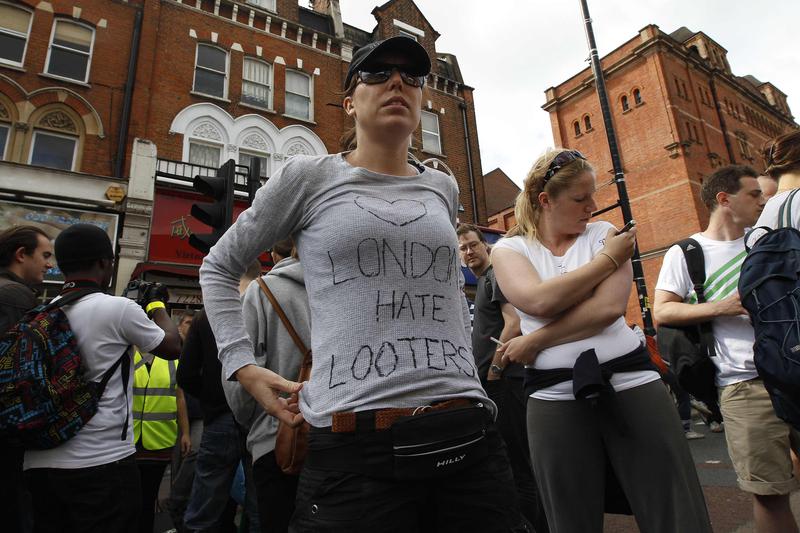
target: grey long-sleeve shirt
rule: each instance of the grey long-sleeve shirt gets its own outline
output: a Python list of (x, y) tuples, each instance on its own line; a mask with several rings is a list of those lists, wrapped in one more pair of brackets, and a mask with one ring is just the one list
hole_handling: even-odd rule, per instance
[(467, 312), (463, 296), (455, 227), (459, 193), (454, 179), (429, 167), (412, 177), (387, 176), (351, 166), (341, 154), (314, 157), (296, 156), (290, 160), (260, 189), (251, 208), (243, 212), (205, 259), (199, 273), (207, 314), (216, 337), (224, 376), (229, 379), (238, 368), (255, 362), (253, 345), (245, 330), (237, 285), (248, 263), (280, 239), (293, 234), (302, 259), (311, 311), (313, 364), (311, 380), (300, 393), (300, 410), (312, 426), (329, 426), (332, 412), (426, 405), (450, 398), (469, 398), (491, 404), (480, 385), (470, 347)]

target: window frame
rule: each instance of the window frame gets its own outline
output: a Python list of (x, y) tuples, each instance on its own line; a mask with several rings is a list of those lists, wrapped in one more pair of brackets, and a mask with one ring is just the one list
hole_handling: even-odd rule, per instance
[(28, 151), (27, 164), (34, 165), (32, 161), (34, 151), (36, 144), (37, 135), (42, 134), (69, 139), (74, 141), (73, 150), (70, 168), (68, 169), (64, 169), (56, 167), (42, 167), (60, 170), (66, 170), (74, 173), (77, 160), (78, 150), (80, 143), (80, 136), (66, 134), (47, 129), (38, 128), (34, 128), (31, 138), (29, 149)]
[[(433, 112), (422, 110), (421, 113), (420, 124), (422, 144), (422, 150), (427, 153), (437, 155), (444, 155), (442, 147), (441, 128), (438, 114)], [(423, 124), (422, 115), (427, 114), (433, 116), (436, 120), (437, 131), (435, 132), (425, 129)], [(426, 133), (430, 135), (436, 135), (438, 147), (437, 151), (426, 148), (425, 143), (425, 135)]]
[[(245, 4), (276, 13), (277, 8), (276, 5), (276, 0), (244, 0)], [(271, 4), (271, 6), (267, 6), (261, 5), (262, 1), (264, 3)]]
[(574, 136), (577, 137), (582, 135), (581, 128), (580, 120), (577, 119), (572, 122)]
[(245, 155), (252, 158), (254, 157), (264, 159), (266, 163), (262, 169), (262, 175), (258, 176), (262, 186), (270, 176), (271, 158), (271, 154), (267, 152), (263, 152), (249, 148), (238, 148), (237, 164), (242, 165), (241, 156)]
[(641, 90), (637, 88), (635, 88), (632, 92), (633, 97), (634, 101), (634, 106), (638, 106), (643, 104), (645, 102), (644, 101), (641, 95)]
[[(223, 164), (224, 150), (225, 145), (224, 144), (211, 141), (198, 137), (189, 137), (186, 148), (186, 162), (192, 165), (203, 166), (213, 168), (218, 168)], [(191, 158), (191, 148), (192, 144), (200, 145), (215, 148), (219, 150), (219, 157), (216, 165), (207, 165), (200, 163), (192, 162)]]
[[(52, 25), (44, 67), (44, 72), (47, 76), (51, 76), (63, 80), (87, 84), (89, 79), (90, 74), (96, 36), (96, 29), (91, 25), (78, 21), (61, 18), (55, 18)], [(53, 46), (63, 49), (67, 49), (75, 53), (84, 54), (84, 52), (59, 45), (53, 43), (56, 28), (59, 23), (71, 24), (84, 27), (92, 31), (92, 37), (86, 67), (85, 77), (81, 80), (49, 72), (50, 67), (51, 55)]]
[[(212, 98), (227, 100), (228, 96), (230, 69), (230, 55), (229, 51), (215, 44), (211, 44), (204, 42), (198, 42), (196, 46), (193, 74), (192, 93)], [(198, 69), (200, 69), (220, 75), (220, 71), (207, 67), (198, 65), (199, 52), (200, 46), (212, 48), (222, 51), (225, 55), (225, 69), (223, 81), (223, 92), (222, 96), (211, 94), (198, 90), (196, 86), (197, 80), (196, 76)]]
[[(271, 111), (274, 109), (274, 65), (264, 60), (245, 55), (242, 62), (242, 92), (240, 96), (240, 102), (246, 105), (256, 107), (260, 109), (265, 109)], [(245, 82), (259, 85), (263, 84), (246, 79), (244, 74), (245, 70), (245, 62), (250, 61), (266, 65), (269, 70), (268, 82), (267, 86), (268, 90), (268, 101), (266, 107), (246, 100), (244, 92)]]
[(13, 129), (12, 127), (12, 123), (3, 121), (0, 121), (0, 129), (4, 128), (7, 129), (6, 137), (4, 146), (0, 150), (0, 160), (5, 161), (7, 160), (7, 153), (9, 149)]
[(589, 132), (593, 130), (595, 128), (593, 128), (589, 114), (585, 114), (582, 118), (583, 120), (584, 130), (585, 132)]
[[(29, 43), (33, 19), (35, 14), (33, 10), (19, 5), (0, 1), (0, 5), (4, 5), (27, 12), (29, 16), (27, 32), (24, 36), (25, 42), (20, 62), (16, 62), (0, 57), (0, 64), (5, 65), (14, 66), (23, 68), (27, 52), (27, 46)], [(0, 32), (19, 37), (21, 36), (15, 31), (2, 28)]]
[(623, 95), (620, 97), (620, 101), (623, 113), (627, 112), (627, 111), (631, 110), (627, 95)]
[[(284, 116), (295, 119), (310, 122), (314, 121), (314, 95), (313, 76), (307, 73), (297, 69), (285, 69), (284, 86)], [(308, 98), (309, 109), (307, 117), (298, 116), (289, 113), (286, 103), (286, 94), (290, 94), (306, 98)], [(291, 73), (305, 77), (308, 81), (308, 96), (293, 92), (288, 89), (288, 84), (287, 79), (290, 74)]]

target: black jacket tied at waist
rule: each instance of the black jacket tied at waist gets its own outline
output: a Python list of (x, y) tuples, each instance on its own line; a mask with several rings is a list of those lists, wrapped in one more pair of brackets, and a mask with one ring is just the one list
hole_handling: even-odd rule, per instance
[(645, 345), (641, 345), (631, 352), (603, 363), (599, 363), (594, 349), (587, 350), (580, 354), (573, 368), (539, 369), (527, 368), (524, 383), (526, 395), (530, 395), (540, 390), (571, 380), (573, 381), (573, 393), (577, 399), (597, 399), (601, 394), (614, 392), (610, 382), (611, 376), (616, 373), (653, 370), (657, 371), (651, 360), (650, 355)]

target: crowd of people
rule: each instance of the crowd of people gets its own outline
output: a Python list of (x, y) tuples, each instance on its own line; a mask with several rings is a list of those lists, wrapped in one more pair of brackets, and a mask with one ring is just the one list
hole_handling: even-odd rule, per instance
[[(636, 228), (594, 221), (596, 172), (583, 153), (551, 148), (536, 160), (515, 203), (516, 226), (491, 248), (479, 227), (457, 223), (459, 192), (454, 178), (408, 159), (408, 136), (418, 127), (430, 57), (416, 41), (400, 36), (368, 44), (354, 52), (344, 86), (343, 111), (355, 122), (341, 154), (291, 158), (258, 192), (253, 203), (211, 249), (199, 270), (205, 309), (178, 315), (177, 325), (167, 312), (168, 294), (160, 284), (147, 285), (135, 299), (105, 295), (114, 269), (114, 250), (105, 231), (85, 223), (68, 227), (51, 244), (44, 232), (32, 226), (11, 228), (0, 235), (0, 329), (7, 331), (38, 303), (33, 289), (56, 260), (66, 282), (56, 301), (86, 291), (62, 307), (81, 353), (86, 380), (107, 382), (94, 414), (75, 436), (50, 450), (8, 446), (2, 457), (1, 503), (5, 530), (31, 532), (152, 532), (164, 473), (170, 465), (170, 495), (163, 504), (178, 531), (232, 531), (238, 504), (240, 532), (602, 532), (604, 512), (631, 513), (644, 532), (701, 533), (713, 530), (687, 440), (698, 437), (691, 429), (690, 398), (624, 319), (631, 290)], [(789, 198), (790, 225), (800, 229), (800, 203), (789, 191), (800, 187), (800, 132), (774, 139), (765, 150), (766, 177), (741, 164), (719, 168), (702, 182), (701, 198), (709, 211), (709, 226), (693, 236), (705, 257), (705, 294), (700, 303), (680, 246), (667, 250), (656, 287), (654, 317), (663, 325), (712, 324), (720, 411), (706, 413), (715, 432), (723, 429), (741, 490), (752, 494), (758, 532), (798, 532), (787, 495), (798, 486), (791, 454), (800, 444), (796, 430), (776, 415), (753, 361), (754, 330), (736, 291), (748, 227), (778, 227), (778, 211)], [(275, 452), (279, 429), (308, 423), (307, 450), (300, 476), (284, 470)], [(476, 275), (474, 320), (469, 319), (461, 263)], [(314, 356), (309, 380), (297, 381), (306, 345)], [(274, 267), (263, 276), (258, 256), (270, 249)], [(678, 410), (664, 379), (680, 401)]]

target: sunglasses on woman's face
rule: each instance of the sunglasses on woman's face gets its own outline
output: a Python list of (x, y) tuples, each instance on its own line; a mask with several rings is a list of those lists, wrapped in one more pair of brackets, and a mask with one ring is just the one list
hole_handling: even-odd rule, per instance
[(414, 76), (402, 69), (404, 67), (383, 65), (375, 68), (382, 70), (368, 71), (363, 70), (358, 72), (358, 76), (361, 82), (368, 84), (378, 84), (385, 83), (392, 75), (395, 70), (399, 73), (401, 78), (404, 83), (412, 87), (418, 88), (424, 85), (426, 76)]
[(567, 150), (558, 154), (549, 165), (544, 177), (544, 182), (546, 183), (562, 168), (568, 164), (578, 159), (586, 160), (585, 156), (580, 152), (576, 150)]

